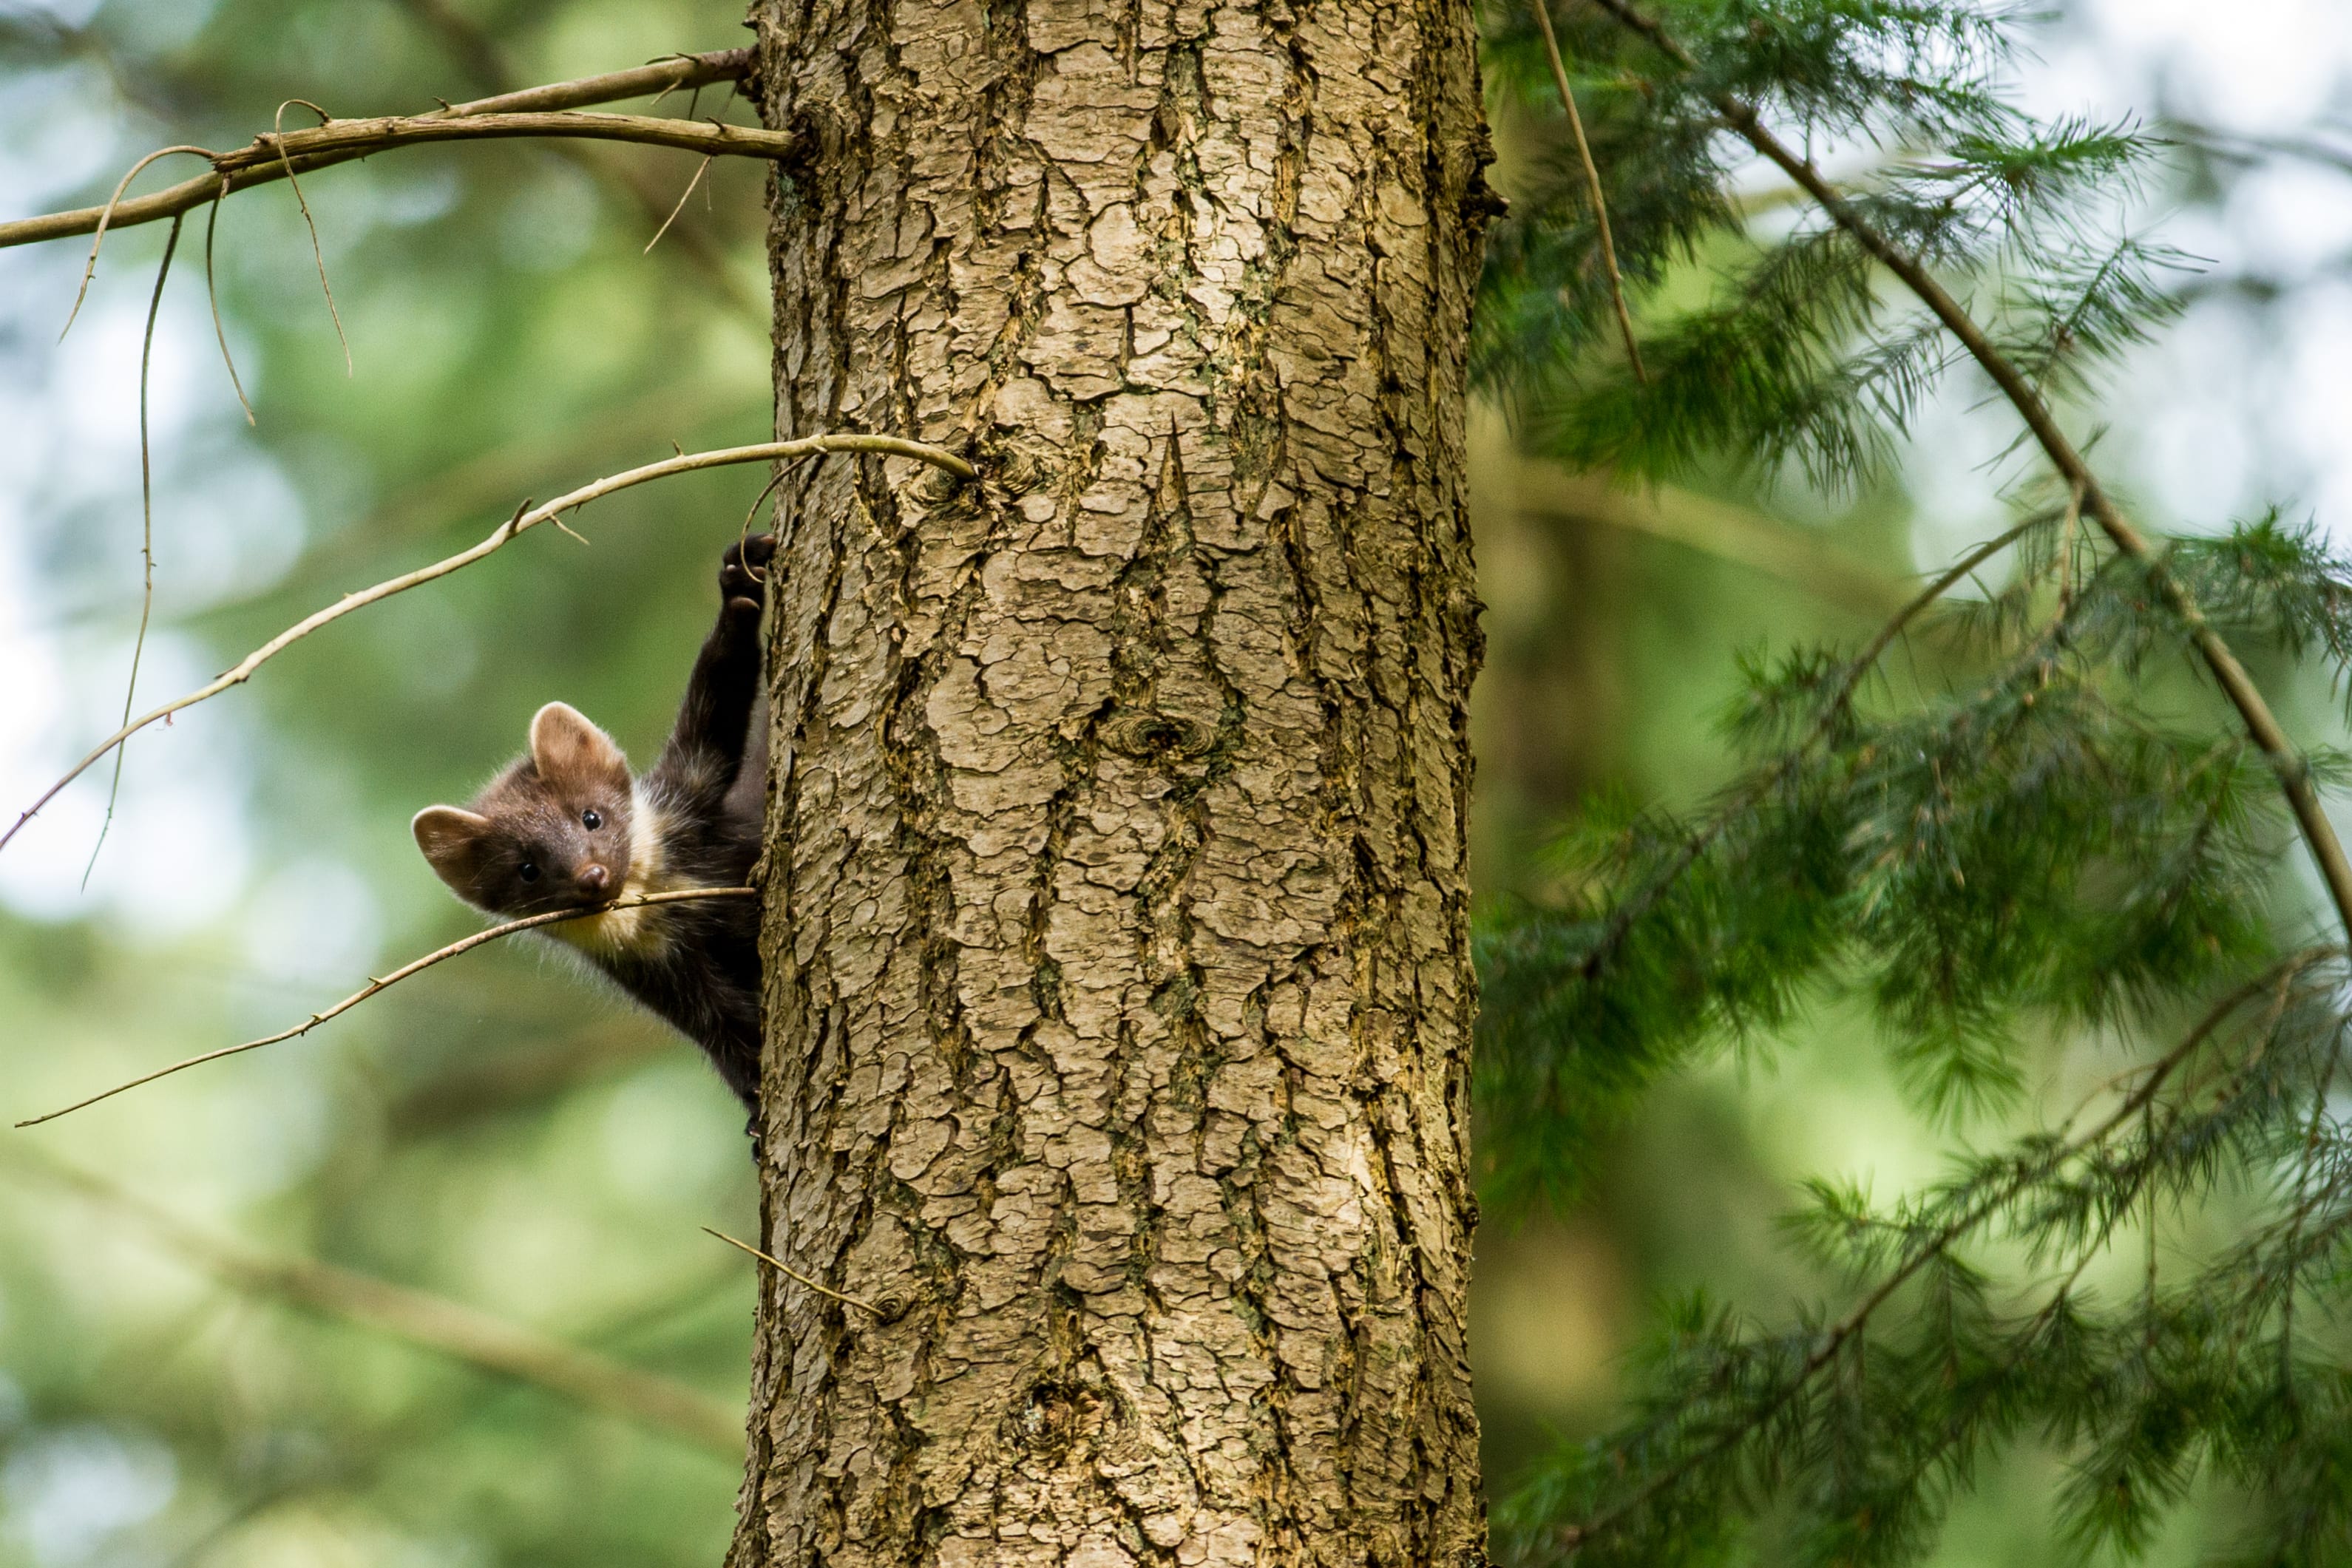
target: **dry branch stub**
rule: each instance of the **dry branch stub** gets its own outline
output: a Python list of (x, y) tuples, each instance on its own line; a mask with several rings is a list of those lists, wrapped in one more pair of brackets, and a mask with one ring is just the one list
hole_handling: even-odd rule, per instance
[(1144, 1568), (1282, 1563), (1382, 1568), (1474, 1563), (1485, 1544), (1463, 1321), (1472, 1209), (1464, 1139), (1472, 995), (1464, 846), (1467, 693), (1479, 652), (1465, 502), (1462, 347), (1487, 209), (1469, 7), (1181, 8), (1136, 20), (1072, 6), (893, 4), (760, 7), (762, 116), (823, 146), (780, 192), (772, 227), (780, 433), (883, 409), (912, 434), (985, 444), (1002, 482), (940, 497), (841, 468), (789, 476), (780, 500), (768, 878), (762, 1249), (798, 1273), (905, 1312), (871, 1322), (777, 1271), (762, 1275), (750, 1458), (733, 1568)]

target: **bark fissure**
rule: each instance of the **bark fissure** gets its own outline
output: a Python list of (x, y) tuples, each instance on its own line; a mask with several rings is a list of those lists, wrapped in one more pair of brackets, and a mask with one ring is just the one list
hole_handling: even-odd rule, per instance
[(1454, 1565), (1480, 1556), (1484, 1535), (1461, 1320), (1471, 1220), (1462, 1096), (1472, 1005), (1462, 846), (1467, 687), (1478, 656), (1462, 482), (1462, 343), (1485, 196), (1473, 35), (1466, 7), (1334, 0), (1245, 7), (1114, 0), (812, 0), (760, 5), (762, 116), (813, 149), (775, 188), (778, 428), (887, 426), (970, 448), (989, 477), (951, 495), (889, 462), (790, 476), (781, 494), (766, 933), (771, 975), (762, 1171), (764, 1245), (814, 1279), (904, 1308), (867, 1322), (782, 1278), (767, 1283), (753, 1375), (753, 1445), (732, 1563), (1204, 1568), (1252, 1561)]

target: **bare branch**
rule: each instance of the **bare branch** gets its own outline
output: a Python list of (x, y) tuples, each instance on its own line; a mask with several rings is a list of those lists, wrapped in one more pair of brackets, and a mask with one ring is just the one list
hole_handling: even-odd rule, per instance
[(281, 125), (286, 109), (299, 102), (319, 113), (322, 126), (332, 121), (328, 112), (305, 99), (290, 99), (279, 104), (273, 126), (272, 139), (279, 153), (279, 166), (294, 193), (310, 241), (324, 296), (345, 359), (347, 380), (353, 375), (353, 362), (349, 341), (331, 292), (315, 219), (301, 191)]
[[(2083, 497), (2084, 508), (2120, 552), (2146, 569), (2168, 606), (2186, 626), (2199, 653), (2273, 771), (2327, 887), (2342, 927), (2352, 932), (2352, 863), (2320, 800), (2309, 770), (2245, 668), (2184, 586), (2172, 577), (2145, 536), (2131, 523), (2057, 423), (2055, 414), (2026, 375), (2006, 357), (1924, 264), (1876, 227), (1803, 156), (1766, 128), (1754, 106), (1727, 92), (1713, 99), (1727, 127), (1785, 172), (1843, 229), (1922, 301), (1998, 386), (2062, 478)], [(1661, 25), (1623, 0), (1592, 1), (1685, 69), (1696, 69), (1696, 59)]]
[(2242, 134), (2188, 120), (2173, 120), (2168, 128), (2211, 154), (2233, 162), (2251, 163), (2264, 156), (2284, 157), (2315, 163), (2341, 173), (2352, 174), (2352, 152), (2315, 136), (2264, 136)]
[[(173, 218), (157, 274), (145, 325), (140, 369), (138, 405), (142, 518), (142, 608), (127, 680), (121, 723), (128, 723), (132, 712), (145, 643), (150, 627), (154, 593), (152, 477), (150, 397), (152, 350), (161, 302), (184, 219)], [(128, 747), (118, 749), (103, 821), (80, 883), (86, 891), (115, 813)]]
[(626, 141), (719, 154), (775, 158), (790, 153), (798, 143), (783, 133), (714, 121), (581, 111), (510, 113), (452, 119), (436, 115), (337, 120), (315, 128), (257, 138), (250, 146), (217, 155), (215, 168), (240, 189), (255, 183), (276, 163), (282, 178), (285, 157), (291, 156), (299, 169), (309, 169), (400, 145), (484, 138), (581, 138)]
[(226, 193), (225, 187), (216, 193), (208, 208), (205, 243), (205, 258), (207, 301), (219, 348), (234, 390), (249, 427), (257, 424), (255, 412), (243, 388), (227, 342), (218, 301), (214, 258), (214, 243), (221, 201)]
[(187, 143), (162, 149), (142, 157), (122, 176), (106, 204), (96, 209), (84, 209), (95, 215), (88, 228), (70, 232), (93, 232), (93, 242), (76, 296), (59, 336), (59, 342), (68, 334), (83, 303), (94, 275), (106, 230), (122, 210), (121, 196), (133, 179), (147, 166), (169, 155), (186, 154), (212, 159), (217, 156), (206, 149)]
[(428, 1136), (511, 1113), (554, 1097), (576, 1086), (638, 1064), (671, 1049), (675, 1039), (644, 1014), (614, 1012), (596, 1024), (467, 1061), (400, 1093), (385, 1107), (385, 1136), (394, 1144)]
[(1550, 0), (1529, 0), (1541, 29), (1549, 64), (1581, 163), (1596, 220), (1601, 248), (1613, 303), (1632, 369), (1638, 382), (1647, 381), (1619, 267), (1603, 186), (1567, 74), (1549, 10)]
[(590, 907), (561, 910), (518, 919), (479, 931), (408, 963), (382, 978), (372, 978), (366, 986), (289, 1030), (193, 1056), (118, 1085), (58, 1110), (16, 1123), (20, 1130), (52, 1121), (131, 1090), (200, 1065), (301, 1036), (410, 977), (486, 944), (517, 933), (639, 906), (710, 898), (757, 896), (757, 890), (747, 887), (698, 888), (629, 896)]
[(584, 138), (675, 147), (700, 152), (778, 159), (796, 144), (782, 133), (707, 121), (615, 114), (565, 112), (578, 107), (743, 76), (749, 68), (749, 50), (680, 57), (635, 69), (505, 94), (416, 116), (339, 120), (311, 130), (261, 136), (246, 148), (213, 154), (214, 171), (142, 198), (0, 224), (0, 248), (154, 221), (180, 214), (232, 189), (241, 190), (394, 147), (473, 138)]
[(751, 73), (754, 64), (752, 49), (742, 48), (667, 56), (640, 67), (584, 78), (516, 90), (455, 105), (446, 111), (450, 117), (462, 118), (490, 114), (566, 110), (649, 95), (660, 95), (724, 80), (741, 80)]
[(978, 476), (971, 465), (943, 448), (894, 437), (859, 434), (825, 434), (774, 443), (688, 454), (608, 476), (534, 508), (520, 510), (476, 547), (346, 596), (276, 636), (213, 681), (122, 726), (48, 789), (0, 837), (1, 850), (60, 791), (116, 747), (144, 727), (246, 682), (260, 665), (312, 632), (354, 611), (446, 575), (495, 552), (521, 533), (601, 497), (647, 481), (703, 469), (759, 461), (783, 462), (827, 452), (864, 453), (913, 458), (966, 480)]
[(375, 1330), (429, 1351), (615, 1414), (722, 1454), (740, 1455), (745, 1439), (741, 1414), (698, 1390), (594, 1354), (440, 1296), (308, 1259), (271, 1257), (215, 1236), (145, 1202), (100, 1176), (58, 1162), (20, 1143), (5, 1155), (11, 1165), (135, 1221), (161, 1244), (236, 1291), (274, 1299)]

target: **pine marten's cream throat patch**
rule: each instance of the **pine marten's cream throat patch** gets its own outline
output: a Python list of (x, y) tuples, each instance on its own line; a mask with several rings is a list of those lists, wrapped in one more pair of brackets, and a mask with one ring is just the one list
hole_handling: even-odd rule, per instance
[[(554, 925), (549, 934), (594, 957), (609, 961), (624, 957), (647, 959), (660, 956), (670, 940), (662, 907), (639, 905)], [(688, 884), (667, 873), (665, 843), (671, 825), (639, 784), (631, 790), (630, 872), (615, 897), (621, 899), (678, 890)]]

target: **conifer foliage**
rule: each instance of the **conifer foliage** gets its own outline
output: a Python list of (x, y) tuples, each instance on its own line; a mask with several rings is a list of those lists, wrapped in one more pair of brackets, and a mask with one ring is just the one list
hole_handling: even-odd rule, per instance
[[(2230, 649), (2342, 681), (2352, 655), (2352, 572), (2312, 533), (2269, 516), (2200, 537), (2124, 549), (2105, 496), (2021, 434), (2012, 527), (1954, 564), (1865, 647), (1798, 651), (1755, 664), (1725, 731), (1746, 771), (1697, 813), (1602, 810), (1562, 850), (1571, 893), (1486, 922), (1483, 1134), (1496, 1194), (1524, 1202), (1570, 1187), (1595, 1132), (1662, 1071), (1728, 1038), (1766, 1039), (1811, 998), (1855, 998), (1922, 1104), (1947, 1117), (2011, 1104), (2032, 1045), (2063, 1029), (2112, 1041), (2117, 1073), (2066, 1118), (1962, 1160), (1939, 1185), (1891, 1204), (1822, 1183), (1790, 1231), (1851, 1285), (1791, 1323), (1755, 1323), (1693, 1301), (1662, 1324), (1628, 1425), (1554, 1455), (1498, 1511), (1498, 1553), (1533, 1563), (1914, 1563), (1932, 1550), (1949, 1503), (2005, 1451), (2032, 1443), (2070, 1467), (2056, 1523), (2084, 1550), (2136, 1554), (2194, 1487), (2224, 1500), (2231, 1562), (2352, 1562), (2352, 1385), (2342, 1324), (2352, 1272), (2352, 1142), (2343, 909), (2314, 899), (2295, 835), (2329, 852), (2294, 796), (2341, 779), (2336, 757), (2283, 754), (2211, 674)], [(1623, 352), (1582, 163), (1566, 144), (1495, 235), (1474, 345), (1476, 372), (1540, 450), (1636, 479), (1739, 464), (1836, 486), (1871, 480), (1925, 399), (1955, 378), (2048, 423), (2094, 428), (2099, 371), (2163, 325), (2184, 259), (2132, 230), (2134, 183), (2162, 166), (2163, 143), (2137, 126), (2031, 119), (2005, 93), (2032, 18), (1995, 5), (1916, 0), (1562, 0), (1553, 17), (1602, 183), (1643, 363)], [(1528, 0), (1489, 0), (1489, 89), (1536, 119), (1560, 109)], [(1760, 225), (1732, 194), (1760, 149), (1756, 131), (1836, 173)], [(2227, 1201), (2234, 1239), (2185, 1263), (2150, 1240), (2182, 1213)], [(1939, 679), (1896, 685), (1882, 666), (1899, 638), (1932, 644)], [(2148, 1266), (2129, 1291), (2091, 1264), (2145, 1246)], [(1974, 343), (1908, 279), (1913, 270), (1959, 305)], [(2005, 588), (1957, 605), (1951, 590), (2006, 572)]]

